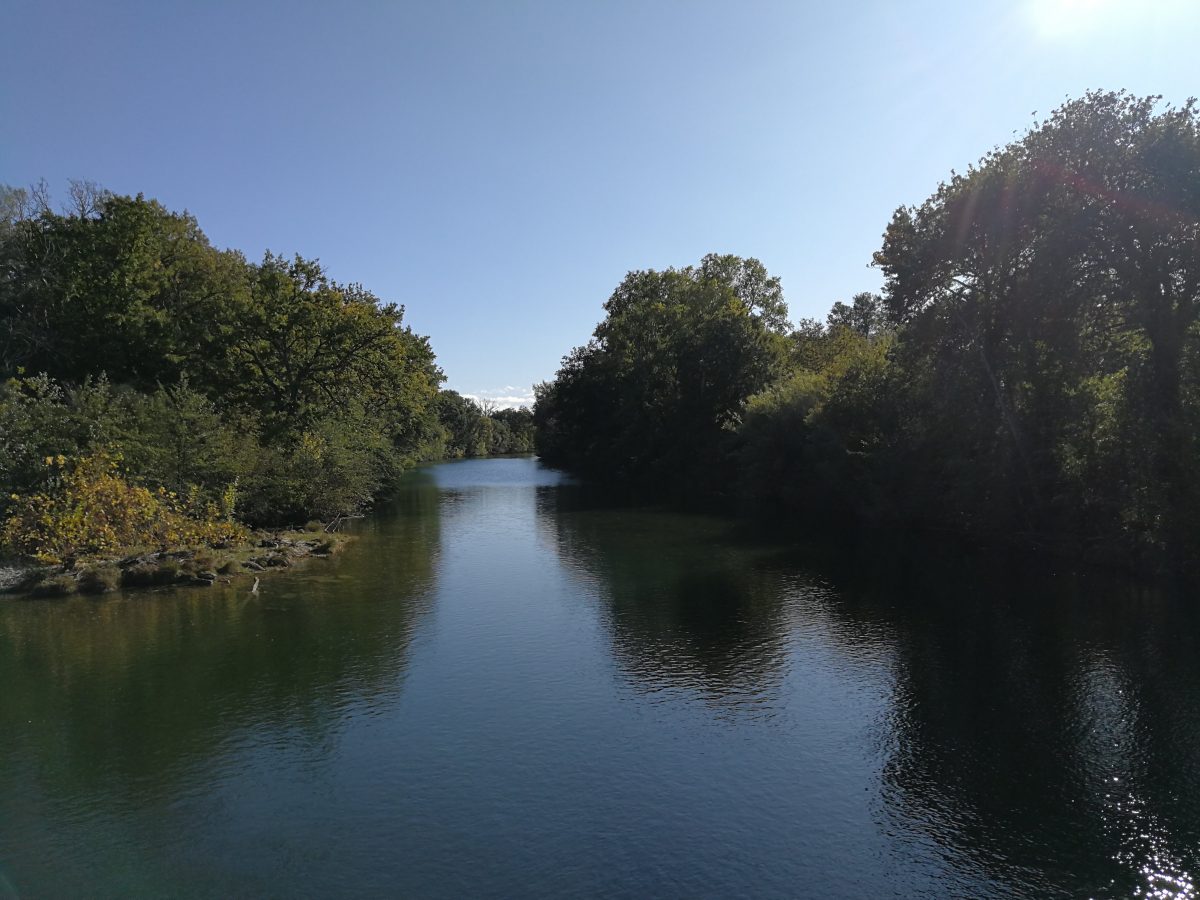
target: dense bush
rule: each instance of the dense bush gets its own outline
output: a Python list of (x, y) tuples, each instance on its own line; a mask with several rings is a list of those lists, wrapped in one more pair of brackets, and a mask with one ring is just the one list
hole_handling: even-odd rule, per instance
[(12, 495), (10, 512), (0, 532), (0, 545), (47, 563), (57, 563), (85, 557), (110, 555), (131, 547), (154, 548), (224, 544), (246, 540), (247, 530), (231, 518), (236, 499), (232, 488), (225, 493), (220, 504), (203, 499), (197, 489), (183, 497), (162, 487), (156, 492), (129, 483), (119, 471), (118, 461), (103, 454), (70, 460), (63, 456), (46, 458), (45, 464), (50, 473), (44, 490), (26, 495)]

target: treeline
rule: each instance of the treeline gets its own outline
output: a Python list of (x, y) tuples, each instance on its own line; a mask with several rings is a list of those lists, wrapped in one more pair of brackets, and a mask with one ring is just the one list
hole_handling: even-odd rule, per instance
[(630, 273), (605, 305), (606, 315), (590, 342), (565, 358), (555, 380), (537, 387), (538, 450), (545, 460), (594, 476), (751, 504), (817, 527), (891, 528), (1035, 545), (1090, 558), (1174, 569), (1196, 566), (1200, 559), (1200, 127), (1194, 103), (1165, 108), (1158, 99), (1097, 92), (1066, 104), (1019, 139), (945, 182), (919, 207), (898, 209), (873, 260), (886, 277), (883, 295), (863, 294), (835, 306), (825, 322), (788, 323), (780, 284), (756, 260), (709, 255), (696, 267)]
[[(30, 513), (30, 497), (53, 497), (81, 459), (87, 471), (116, 472), (130, 484), (190, 497), (194, 508), (216, 508), (250, 524), (293, 524), (358, 512), (418, 460), (530, 449), (531, 413), (487, 409), (439, 388), (443, 378), (428, 340), (404, 324), (402, 306), (383, 302), (362, 285), (334, 282), (316, 260), (267, 254), (259, 263), (212, 246), (191, 214), (171, 212), (154, 200), (110, 194), (88, 183), (72, 182), (67, 207), (55, 211), (43, 184), (30, 190), (0, 187), (0, 522)], [(81, 520), (104, 519), (98, 508), (72, 511)]]
[(534, 432), (533, 413), (527, 408), (500, 408), (492, 401), (464, 397), (451, 390), (442, 390), (438, 398), (437, 413), (443, 432), (439, 444), (438, 458), (456, 458), (529, 453), (534, 452)]

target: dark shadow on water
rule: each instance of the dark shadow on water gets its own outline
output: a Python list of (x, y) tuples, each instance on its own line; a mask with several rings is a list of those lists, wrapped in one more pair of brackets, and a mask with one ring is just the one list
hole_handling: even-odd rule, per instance
[(843, 624), (829, 633), (850, 646), (886, 634), (894, 663), (895, 686), (888, 716), (878, 737), (886, 751), (881, 796), (882, 825), (913, 845), (928, 841), (953, 852), (1006, 896), (1191, 896), (1200, 860), (1200, 605), (1171, 586), (1130, 581), (1102, 573), (1050, 575), (1039, 565), (1025, 571), (1017, 554), (923, 551), (899, 543), (877, 550), (862, 544), (845, 553), (826, 546), (779, 553), (777, 565), (806, 568), (837, 591), (827, 612)]
[(889, 749), (884, 772), (884, 812), (890, 824), (958, 851), (989, 875), (1037, 896), (1120, 896), (1189, 883), (1200, 868), (1200, 657), (1200, 619), (1195, 605), (1142, 586), (1078, 577), (1049, 578), (960, 565), (912, 574), (898, 586), (865, 569), (838, 579), (840, 602), (832, 609), (851, 624), (837, 633), (849, 637), (882, 627), (894, 637), (896, 686), (884, 737)]
[(540, 528), (570, 572), (589, 585), (612, 636), (614, 655), (642, 691), (681, 689), (695, 691), (712, 703), (739, 703), (769, 694), (777, 687), (782, 656), (781, 595), (770, 581), (756, 576), (754, 562), (763, 551), (728, 540), (728, 524), (718, 519), (629, 506), (626, 499), (585, 486), (540, 491), (536, 502)]
[(903, 845), (938, 847), (993, 896), (1189, 896), (1200, 864), (1200, 602), (1177, 590), (1104, 574), (1052, 573), (1042, 561), (1026, 567), (1020, 553), (967, 553), (949, 546), (915, 547), (909, 541), (797, 544), (753, 523), (635, 506), (606, 492), (581, 488), (542, 492), (537, 499), (540, 527), (564, 561), (603, 606), (615, 656), (633, 681), (647, 691), (679, 688), (697, 691), (715, 705), (777, 700), (787, 660), (789, 617), (828, 617), (827, 637), (855, 655), (867, 650), (890, 660), (894, 683), (888, 713), (875, 732), (882, 759), (878, 822)]

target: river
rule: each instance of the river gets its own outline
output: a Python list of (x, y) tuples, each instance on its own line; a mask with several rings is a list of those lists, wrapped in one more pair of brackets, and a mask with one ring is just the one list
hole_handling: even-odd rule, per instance
[(1098, 579), (1020, 575), (1020, 567), (896, 553), (846, 559), (771, 540), (735, 521), (625, 505), (523, 458), (442, 463), (411, 474), (396, 501), (356, 525), (360, 537), (338, 558), (264, 580), (257, 596), (244, 585), (0, 604), (0, 898), (19, 897), (1012, 897), (1192, 896), (1200, 861), (1200, 614), (1195, 603)]

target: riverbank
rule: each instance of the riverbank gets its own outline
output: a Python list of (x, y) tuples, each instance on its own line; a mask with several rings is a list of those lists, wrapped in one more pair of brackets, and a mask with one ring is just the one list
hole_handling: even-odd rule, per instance
[(353, 538), (348, 535), (325, 531), (323, 526), (318, 530), (255, 531), (248, 541), (234, 546), (166, 549), (134, 552), (119, 556), (74, 561), (55, 565), (17, 564), (0, 568), (0, 596), (38, 598), (64, 597), (76, 594), (100, 595), (119, 590), (187, 586), (209, 586), (257, 577), (292, 568), (313, 559), (327, 558), (338, 552)]

